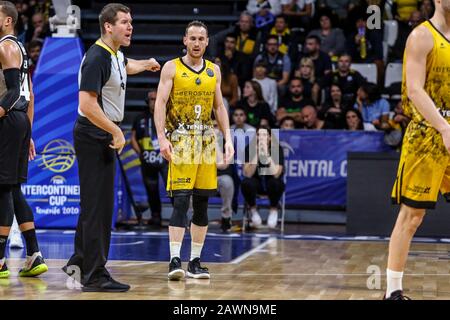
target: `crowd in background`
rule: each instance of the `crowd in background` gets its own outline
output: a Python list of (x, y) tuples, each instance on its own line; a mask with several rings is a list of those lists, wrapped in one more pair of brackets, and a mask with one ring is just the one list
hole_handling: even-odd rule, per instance
[[(409, 120), (403, 113), (399, 100), (383, 99), (386, 62), (402, 62), (402, 57), (408, 35), (415, 26), (432, 16), (434, 9), (432, 0), (398, 0), (394, 1), (372, 0), (249, 0), (246, 11), (242, 12), (236, 25), (213, 36), (207, 53), (222, 69), (222, 91), (230, 112), (230, 118), (234, 124), (244, 111), (246, 125), (256, 127), (263, 125), (273, 128), (290, 129), (336, 129), (359, 130), (382, 130), (396, 138), (387, 141), (397, 147), (401, 141), (401, 135), (391, 135), (392, 131), (403, 131)], [(383, 48), (383, 23), (380, 29), (369, 29), (367, 22), (369, 16), (366, 11), (369, 5), (377, 5), (381, 10), (382, 20), (393, 19), (398, 20), (398, 36), (394, 45), (390, 47), (386, 58)], [(352, 69), (352, 63), (370, 63), (376, 65), (377, 75), (376, 83), (369, 83), (364, 75)], [(400, 94), (400, 83), (395, 83), (394, 92)]]

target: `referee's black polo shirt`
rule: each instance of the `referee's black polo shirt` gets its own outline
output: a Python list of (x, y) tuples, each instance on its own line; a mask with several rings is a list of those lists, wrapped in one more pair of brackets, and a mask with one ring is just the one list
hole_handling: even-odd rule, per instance
[[(89, 91), (97, 93), (98, 97), (98, 103), (108, 119), (116, 123), (122, 122), (124, 116), (125, 94), (127, 78), (126, 68), (127, 60), (119, 49), (116, 53), (99, 39), (94, 45), (92, 45), (83, 58), (79, 72), (78, 78), (79, 82), (79, 91)], [(79, 123), (86, 125), (92, 125), (78, 107)]]

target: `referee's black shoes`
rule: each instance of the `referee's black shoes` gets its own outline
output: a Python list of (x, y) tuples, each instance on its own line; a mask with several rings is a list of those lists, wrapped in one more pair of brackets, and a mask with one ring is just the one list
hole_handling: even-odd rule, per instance
[[(125, 292), (129, 290), (130, 286), (126, 284), (123, 284), (115, 280), (110, 276), (105, 276), (95, 282), (91, 284), (83, 285), (81, 289), (84, 292)], [(71, 272), (67, 265), (61, 269), (70, 277), (75, 278), (75, 272)]]
[(107, 277), (95, 283), (83, 286), (82, 289), (83, 292), (125, 292), (129, 290), (130, 286), (126, 284), (123, 284), (115, 280), (111, 277)]

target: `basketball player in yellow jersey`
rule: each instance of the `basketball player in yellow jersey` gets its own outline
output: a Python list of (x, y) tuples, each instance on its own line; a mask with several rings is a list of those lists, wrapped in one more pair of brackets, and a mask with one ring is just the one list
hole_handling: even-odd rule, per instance
[[(186, 276), (200, 279), (211, 278), (208, 269), (200, 266), (200, 256), (207, 230), (208, 222), (207, 210), (208, 204), (208, 196), (216, 195), (217, 184), (214, 128), (211, 117), (213, 111), (225, 139), (225, 157), (227, 162), (232, 160), (234, 152), (229, 126), (228, 114), (224, 105), (220, 88), (221, 78), (219, 67), (202, 58), (209, 41), (207, 27), (202, 22), (194, 21), (187, 26), (183, 41), (188, 53), (184, 56), (167, 62), (162, 69), (155, 107), (155, 122), (162, 156), (169, 161), (169, 170), (167, 188), (170, 195), (174, 197), (174, 208), (169, 226), (170, 249), (169, 280), (180, 280)], [(187, 215), (191, 195), (193, 199), (193, 214), (191, 226), (191, 255), (186, 274), (182, 268), (180, 250), (188, 222)]]
[(393, 203), (401, 204), (400, 212), (390, 239), (387, 272), (387, 287), (385, 298), (392, 300), (404, 300), (409, 298), (403, 295), (402, 278), (411, 241), (425, 214), (425, 209), (433, 209), (440, 191), (446, 199), (450, 200), (450, 92), (450, 0), (435, 0), (435, 13), (432, 18), (415, 28), (408, 38), (404, 58), (402, 97), (402, 102), (404, 110), (412, 119), (405, 133), (397, 176), (392, 193)]

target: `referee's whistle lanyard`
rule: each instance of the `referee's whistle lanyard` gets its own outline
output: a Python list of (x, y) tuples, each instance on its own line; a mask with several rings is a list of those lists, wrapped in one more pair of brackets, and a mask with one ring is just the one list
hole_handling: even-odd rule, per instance
[(103, 44), (110, 49), (114, 56), (115, 56), (117, 64), (117, 67), (119, 72), (121, 84), (120, 83), (119, 95), (121, 95), (122, 90), (125, 91), (125, 84), (123, 80), (122, 71), (120, 65), (120, 63), (118, 57), (117, 52), (112, 49), (103, 39), (100, 39)]

